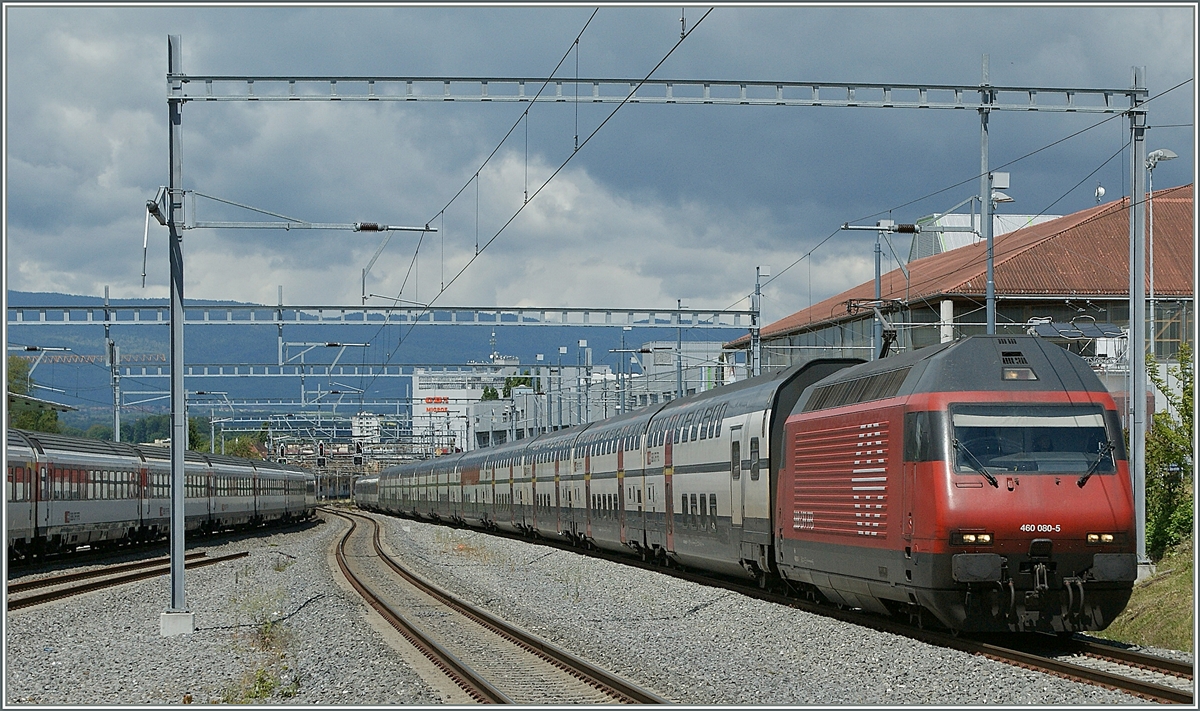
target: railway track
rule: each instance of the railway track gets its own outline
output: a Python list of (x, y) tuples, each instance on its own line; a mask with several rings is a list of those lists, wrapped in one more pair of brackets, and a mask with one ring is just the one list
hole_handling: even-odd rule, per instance
[(1128, 693), (1145, 699), (1163, 703), (1194, 704), (1192, 665), (1187, 664), (1106, 644), (1075, 638), (1065, 640), (1047, 635), (1014, 636), (1007, 639), (995, 636), (984, 639), (942, 633), (909, 625), (876, 615), (815, 602), (761, 589), (754, 583), (703, 575), (676, 568), (668, 568), (602, 550), (583, 550), (579, 547), (544, 539), (536, 539), (500, 531), (491, 531), (492, 535), (592, 556), (712, 587), (717, 587), (866, 627), (986, 657), (1025, 668)]
[[(13, 611), (93, 591), (157, 577), (170, 572), (169, 558), (158, 558), (153, 560), (107, 566), (90, 570), (7, 584), (7, 611)], [(198, 568), (248, 556), (248, 551), (210, 558), (203, 551), (185, 556), (185, 569)], [(14, 595), (45, 588), (52, 588), (43, 592), (14, 597)]]
[(347, 580), (384, 618), (477, 702), (531, 705), (594, 704), (655, 704), (668, 703), (663, 699), (538, 638), (426, 582), (401, 566), (382, 549), (379, 525), (371, 516), (321, 509), (325, 513), (345, 519), (351, 525), (337, 546), (336, 559)]

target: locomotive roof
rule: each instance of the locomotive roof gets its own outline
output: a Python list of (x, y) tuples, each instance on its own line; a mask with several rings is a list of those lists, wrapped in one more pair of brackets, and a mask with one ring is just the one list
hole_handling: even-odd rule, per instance
[[(1050, 342), (1034, 336), (980, 335), (912, 351), (843, 369), (808, 387), (792, 409), (792, 414), (923, 392), (949, 392), (991, 390), (1022, 391), (1105, 391), (1104, 386), (1085, 360)], [(1007, 380), (1002, 378), (1005, 366), (1030, 368), (1036, 376), (1037, 380)]]

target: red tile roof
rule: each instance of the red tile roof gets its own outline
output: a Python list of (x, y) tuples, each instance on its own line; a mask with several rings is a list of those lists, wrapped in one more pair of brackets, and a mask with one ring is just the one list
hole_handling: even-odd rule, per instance
[[(1005, 296), (1086, 297), (1128, 297), (1129, 272), (1129, 199), (1122, 199), (993, 238), (995, 292), (998, 298)], [(986, 294), (986, 243), (982, 242), (910, 262), (908, 283), (898, 268), (881, 277), (881, 298), (915, 302), (956, 296), (982, 300)], [(1193, 296), (1193, 252), (1195, 245), (1192, 184), (1158, 191), (1153, 195), (1155, 297)], [(874, 299), (873, 279), (764, 327), (761, 334), (765, 339), (848, 317), (846, 302), (851, 299)], [(733, 341), (730, 345), (746, 345), (749, 335)]]

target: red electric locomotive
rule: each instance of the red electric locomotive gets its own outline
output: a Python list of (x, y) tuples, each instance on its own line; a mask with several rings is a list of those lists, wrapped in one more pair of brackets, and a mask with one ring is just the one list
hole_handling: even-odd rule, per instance
[(841, 370), (807, 389), (786, 419), (774, 505), (777, 573), (790, 583), (837, 603), (893, 614), (932, 617), (948, 628), (967, 631), (1068, 631), (1104, 629), (1125, 606), (1137, 574), (1134, 506), (1121, 426), (1114, 401), (1084, 360), (1036, 337), (982, 336), (922, 349)]

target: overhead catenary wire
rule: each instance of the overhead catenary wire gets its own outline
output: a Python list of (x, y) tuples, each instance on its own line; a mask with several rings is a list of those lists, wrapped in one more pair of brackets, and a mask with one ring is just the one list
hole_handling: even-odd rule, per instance
[[(692, 32), (700, 26), (714, 9), (710, 8), (705, 13), (666, 53), (645, 76), (633, 87), (629, 93), (570, 154), (530, 196), (528, 200), (522, 203), (515, 211), (482, 246), (477, 246), (476, 254), (469, 259), (465, 265), (458, 270), (441, 291), (425, 304), (419, 314), (400, 337), (400, 343), (404, 341), (420, 319), (431, 311), (436, 300), (464, 274), (487, 248), (499, 238), (524, 210), (561, 172), (574, 158), (608, 123), (629, 101), (631, 97), (635, 96), (637, 91), (673, 54)], [(488, 160), (498, 152), (500, 145), (489, 155)], [(548, 85), (554, 74), (543, 83), (543, 89)], [(509, 131), (509, 136), (519, 123), (519, 119)], [(373, 383), (377, 376), (373, 376), (367, 385)], [(569, 56), (569, 49), (562, 59)], [(388, 364), (395, 351), (388, 357)], [(441, 212), (450, 206), (448, 202)], [(387, 311), (389, 318), (391, 311), (390, 307)], [(590, 25), (591, 18), (587, 21)], [(584, 33), (581, 29), (580, 36)], [(475, 179), (478, 180), (478, 172)], [(592, 17), (596, 16), (594, 11)]]

